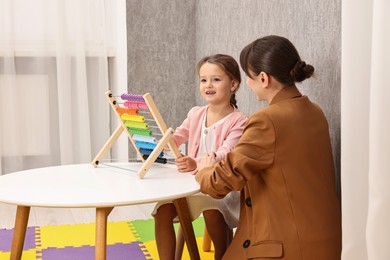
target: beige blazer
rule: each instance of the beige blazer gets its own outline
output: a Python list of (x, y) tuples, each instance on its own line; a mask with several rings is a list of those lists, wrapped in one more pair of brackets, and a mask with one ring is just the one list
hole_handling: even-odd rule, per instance
[(296, 87), (287, 87), (276, 95), (269, 106), (256, 112), (249, 118), (242, 136), (233, 151), (227, 154), (226, 158), (215, 166), (201, 170), (195, 178), (201, 183), (201, 191), (219, 199), (233, 190), (241, 190), (241, 206), (239, 223), (232, 242), (223, 259), (248, 259), (333, 260), (341, 259), (341, 221), (340, 204), (336, 193), (333, 161), (327, 121), (321, 109), (300, 93)]

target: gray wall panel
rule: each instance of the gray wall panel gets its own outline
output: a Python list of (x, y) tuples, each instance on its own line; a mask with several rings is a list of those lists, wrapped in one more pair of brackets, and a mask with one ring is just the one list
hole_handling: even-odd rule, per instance
[(150, 92), (156, 103), (167, 125), (174, 127), (179, 125), (185, 117), (189, 109), (195, 104), (194, 91), (197, 87), (195, 83), (195, 74), (194, 70), (195, 56), (195, 1), (167, 0), (127, 0), (128, 62), (128, 92), (139, 94)]

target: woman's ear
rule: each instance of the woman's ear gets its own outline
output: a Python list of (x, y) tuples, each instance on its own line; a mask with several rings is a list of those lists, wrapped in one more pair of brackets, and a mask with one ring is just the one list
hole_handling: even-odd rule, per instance
[(259, 75), (259, 78), (261, 85), (263, 88), (267, 88), (269, 86), (269, 82), (270, 78), (269, 78), (268, 74), (262, 71), (261, 71)]

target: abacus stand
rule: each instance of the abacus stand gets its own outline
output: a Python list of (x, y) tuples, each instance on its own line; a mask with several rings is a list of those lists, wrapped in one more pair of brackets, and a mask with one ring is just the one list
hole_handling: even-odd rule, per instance
[(118, 118), (121, 124), (117, 128), (109, 138), (94, 159), (93, 158), (92, 165), (95, 167), (97, 167), (101, 158), (110, 150), (112, 146), (123, 132), (126, 132), (130, 141), (132, 145), (143, 162), (138, 174), (139, 178), (144, 178), (145, 175), (155, 161), (166, 146), (168, 145), (173, 154), (176, 159), (181, 156), (180, 152), (172, 138), (174, 131), (172, 128), (167, 128), (167, 127), (158, 110), (150, 94), (148, 93), (144, 94), (143, 97), (162, 135), (162, 137), (159, 141), (157, 145), (151, 153), (146, 160), (145, 160), (140, 152), (137, 147), (131, 135), (127, 130), (127, 127), (117, 111), (118, 105), (110, 90), (105, 93), (105, 94), (108, 101), (111, 107), (114, 111)]

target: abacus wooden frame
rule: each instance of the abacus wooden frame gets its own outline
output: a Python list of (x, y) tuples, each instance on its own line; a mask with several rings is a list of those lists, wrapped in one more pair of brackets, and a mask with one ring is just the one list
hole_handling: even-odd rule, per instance
[(143, 98), (159, 129), (162, 135), (162, 137), (155, 148), (145, 161), (143, 157), (136, 145), (133, 139), (131, 134), (127, 131), (127, 127), (121, 117), (117, 110), (119, 106), (115, 98), (109, 89), (105, 94), (106, 98), (114, 112), (117, 116), (120, 122), (120, 124), (103, 146), (92, 162), (93, 167), (97, 167), (101, 158), (110, 150), (112, 146), (122, 133), (122, 132), (126, 132), (129, 139), (132, 145), (143, 162), (142, 166), (138, 172), (139, 178), (144, 178), (147, 172), (163, 150), (167, 144), (172, 152), (175, 158), (177, 158), (181, 156), (180, 152), (173, 139), (173, 135), (174, 131), (172, 128), (167, 128), (167, 127), (153, 99), (149, 93), (144, 93)]

